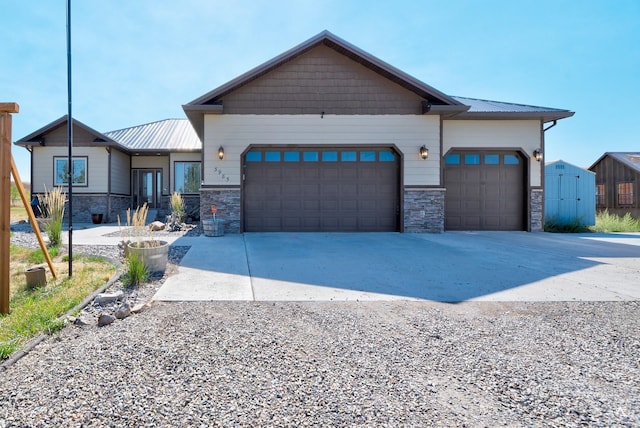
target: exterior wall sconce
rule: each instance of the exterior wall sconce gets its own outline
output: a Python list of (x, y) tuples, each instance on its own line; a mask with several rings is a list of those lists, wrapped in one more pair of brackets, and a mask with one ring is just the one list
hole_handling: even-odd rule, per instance
[(419, 150), (419, 155), (422, 160), (426, 160), (428, 158), (429, 152), (425, 145), (423, 145)]
[(543, 158), (543, 154), (541, 149), (539, 148), (534, 150), (533, 155), (536, 161), (540, 162)]
[(218, 150), (218, 158), (221, 160), (223, 160), (224, 156), (224, 149), (221, 145)]

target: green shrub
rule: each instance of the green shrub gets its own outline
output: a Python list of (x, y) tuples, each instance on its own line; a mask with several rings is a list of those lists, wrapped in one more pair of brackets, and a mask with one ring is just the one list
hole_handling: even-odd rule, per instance
[(170, 202), (171, 207), (172, 211), (176, 216), (176, 220), (181, 221), (185, 214), (185, 206), (184, 201), (181, 195), (177, 192), (173, 192)]
[(571, 221), (558, 221), (553, 218), (545, 219), (544, 230), (545, 232), (558, 233), (581, 233), (590, 231), (590, 229), (582, 224), (582, 223), (579, 219), (575, 219)]
[(640, 232), (640, 219), (635, 219), (628, 213), (621, 217), (618, 215), (609, 213), (607, 209), (598, 213), (596, 217), (596, 225), (591, 227), (591, 230), (599, 232)]
[(129, 253), (126, 259), (127, 272), (124, 274), (122, 279), (124, 284), (128, 286), (136, 286), (147, 281), (149, 274), (147, 267), (144, 264), (143, 260), (133, 253)]
[(57, 246), (61, 243), (61, 236), (65, 207), (66, 195), (59, 186), (51, 190), (45, 190), (44, 195), (38, 196), (42, 213), (45, 218), (46, 216), (45, 226), (45, 230), (49, 238), (50, 245)]

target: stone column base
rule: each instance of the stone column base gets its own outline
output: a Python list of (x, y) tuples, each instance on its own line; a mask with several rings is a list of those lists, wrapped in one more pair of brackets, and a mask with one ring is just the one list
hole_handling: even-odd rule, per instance
[(444, 221), (445, 193), (446, 189), (438, 188), (404, 188), (404, 232), (411, 233), (419, 233), (423, 232), (440, 233), (444, 232)]
[(211, 205), (216, 205), (217, 209), (216, 218), (225, 220), (225, 233), (240, 233), (240, 227), (241, 223), (240, 218), (241, 207), (240, 202), (240, 187), (236, 188), (226, 188), (222, 189), (218, 188), (213, 189), (209, 188), (202, 188), (200, 191), (200, 220), (211, 219), (212, 217)]

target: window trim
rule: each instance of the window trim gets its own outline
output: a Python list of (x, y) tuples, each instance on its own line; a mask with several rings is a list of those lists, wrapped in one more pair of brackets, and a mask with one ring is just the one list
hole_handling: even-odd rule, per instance
[[(56, 178), (58, 178), (57, 167), (59, 159), (60, 161), (68, 162), (68, 156), (53, 156), (53, 186), (69, 186), (68, 182), (68, 178), (65, 174), (65, 180), (61, 182)], [(76, 161), (84, 161), (84, 181), (81, 183), (72, 183), (73, 187), (89, 187), (88, 174), (88, 156), (73, 156), (71, 162), (75, 164)], [(75, 180), (75, 173), (74, 178)]]
[(604, 184), (596, 184), (596, 192), (595, 196), (596, 200), (596, 206), (602, 207), (606, 206), (606, 185)]
[[(631, 181), (620, 182), (616, 183), (616, 201), (618, 206), (623, 207), (634, 206), (634, 183)], [(629, 186), (629, 191), (624, 193), (619, 190), (621, 185)]]
[[(202, 180), (202, 161), (185, 161), (179, 160), (181, 161), (174, 161), (173, 176), (173, 187), (176, 192), (183, 194), (197, 194), (200, 192), (200, 188)], [(196, 164), (200, 165), (200, 178), (198, 181), (198, 188), (193, 191), (185, 191), (179, 192), (177, 184), (177, 164)], [(184, 176), (183, 179), (184, 181)]]

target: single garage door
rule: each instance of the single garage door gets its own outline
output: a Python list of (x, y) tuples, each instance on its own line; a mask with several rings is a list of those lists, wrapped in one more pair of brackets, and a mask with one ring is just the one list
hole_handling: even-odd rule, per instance
[(455, 151), (445, 155), (445, 167), (444, 180), (446, 188), (445, 207), (445, 229), (450, 230), (524, 230), (525, 220), (525, 164), (523, 156), (517, 152), (501, 152)]
[(397, 231), (399, 212), (399, 170), (400, 160), (398, 155), (392, 148), (308, 148), (288, 147), (278, 148), (252, 148), (244, 157), (243, 208), (244, 230), (248, 232), (268, 231)]

